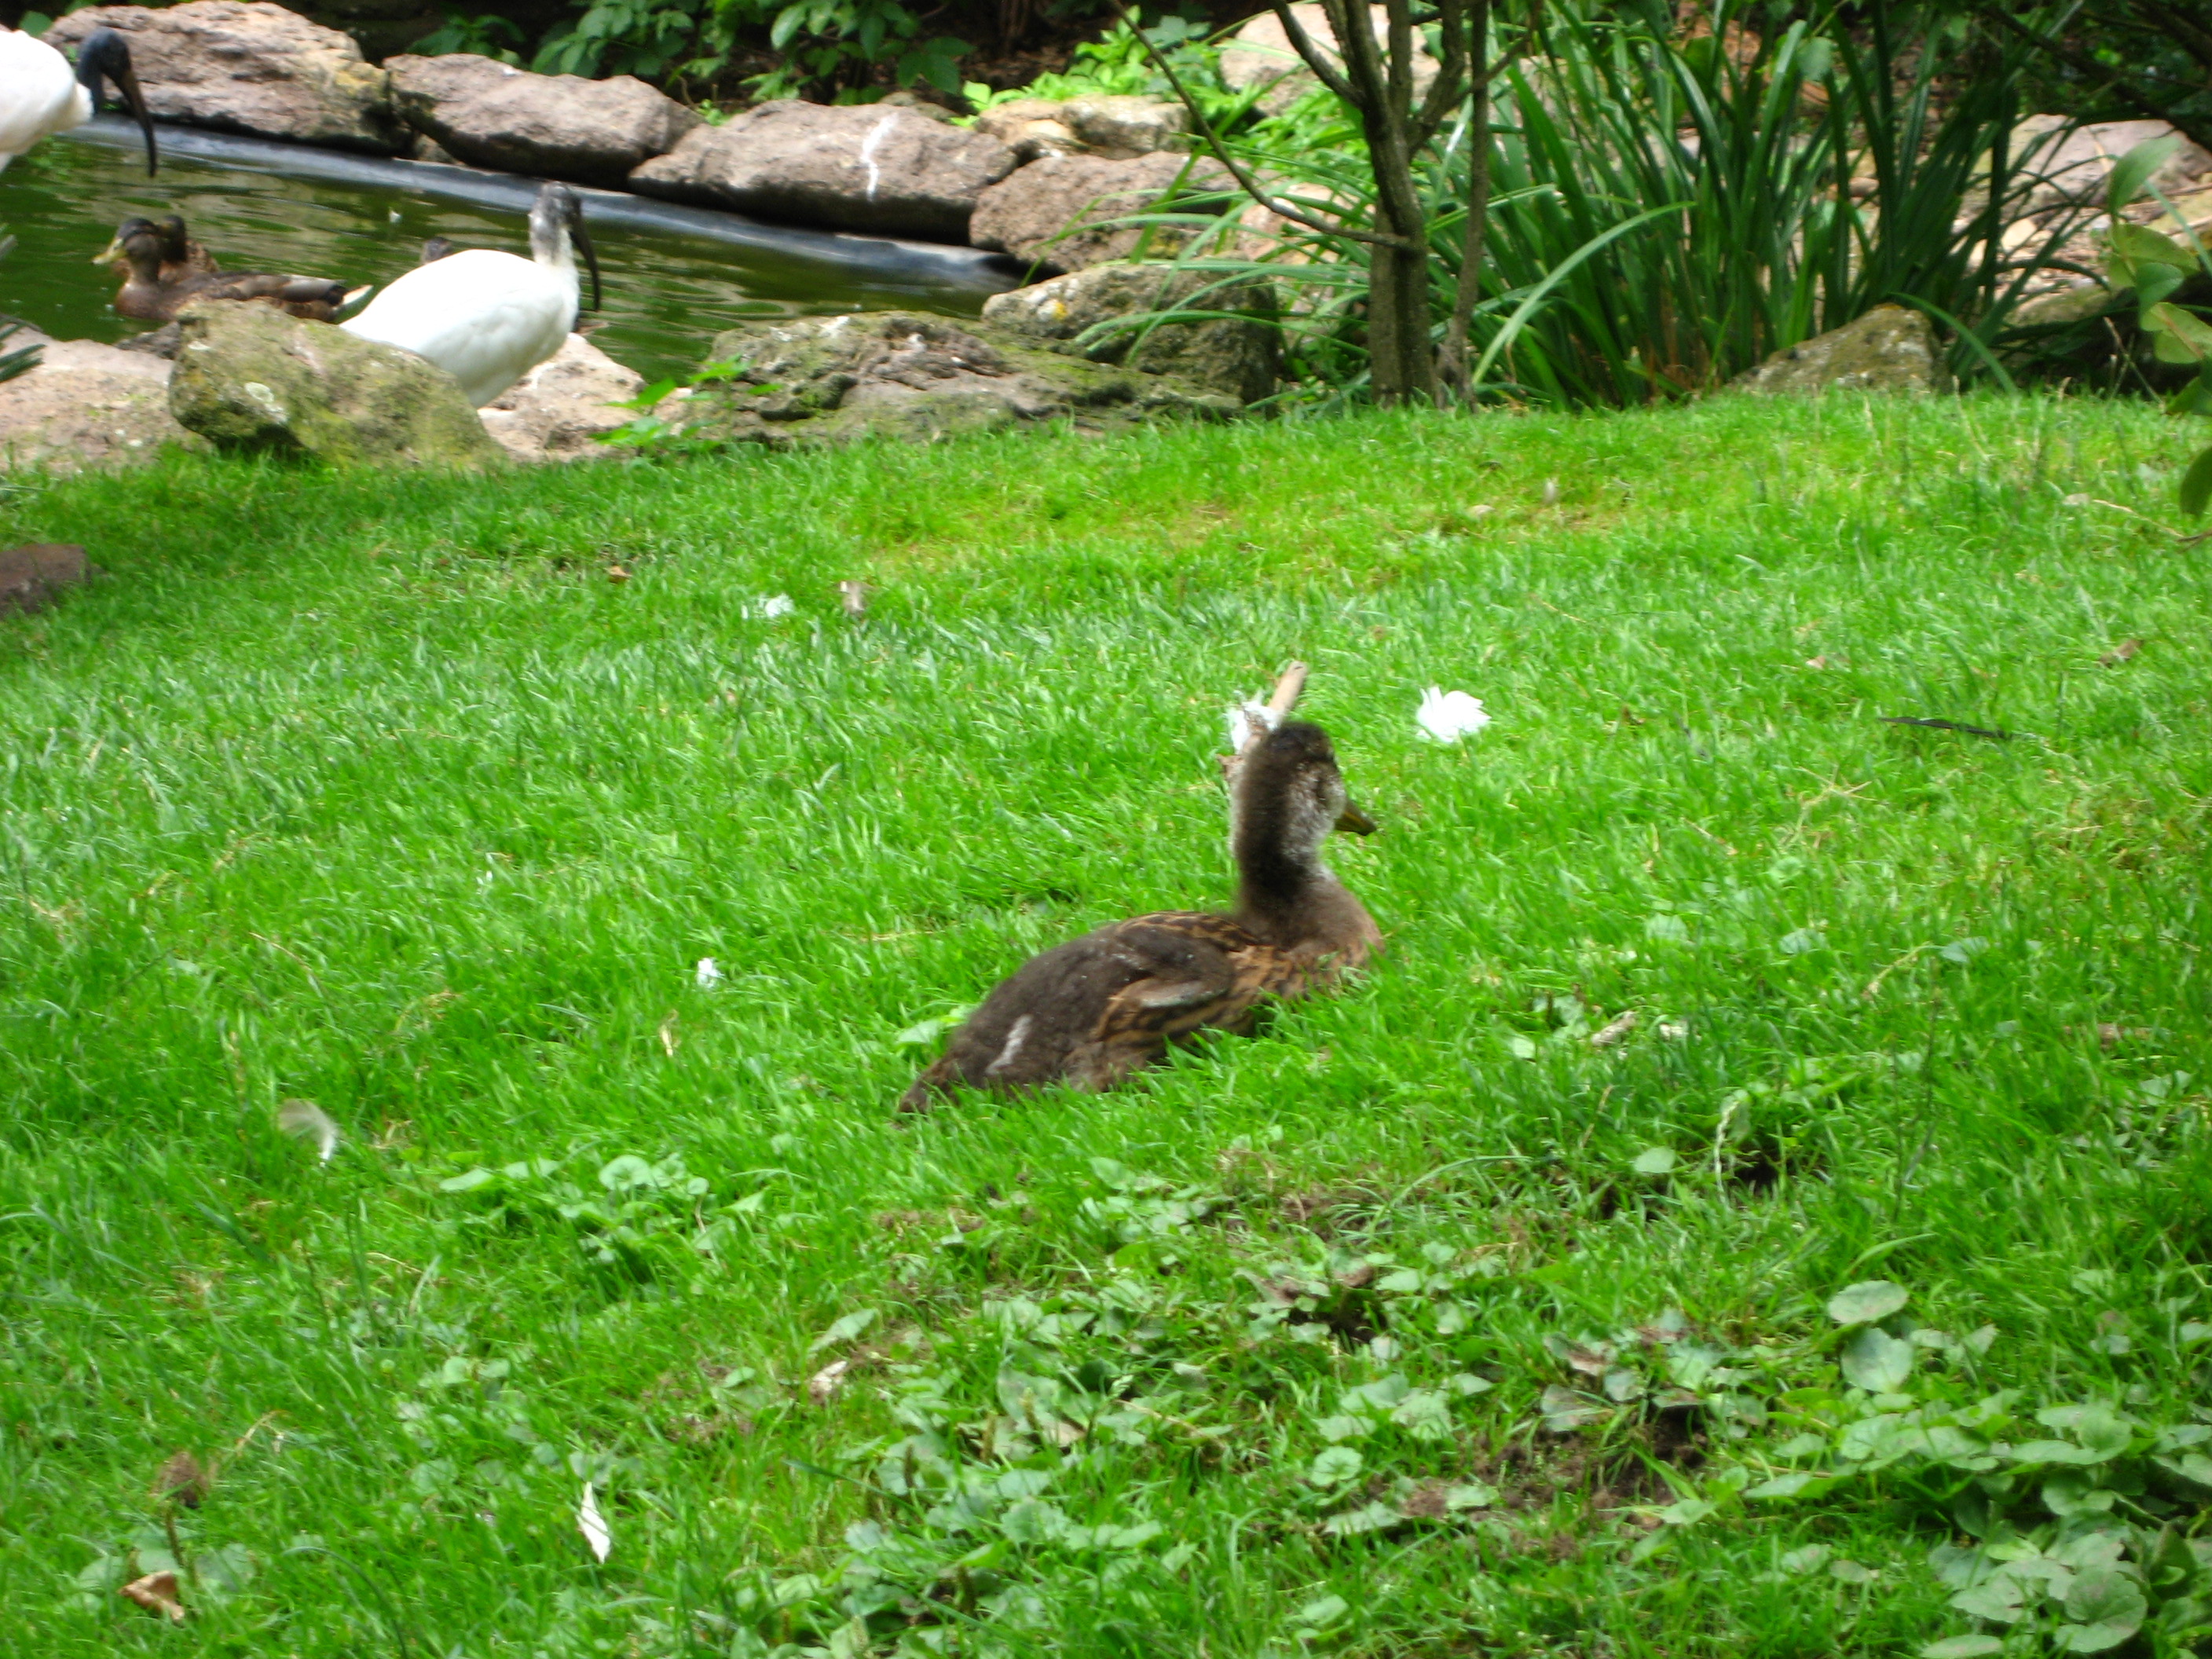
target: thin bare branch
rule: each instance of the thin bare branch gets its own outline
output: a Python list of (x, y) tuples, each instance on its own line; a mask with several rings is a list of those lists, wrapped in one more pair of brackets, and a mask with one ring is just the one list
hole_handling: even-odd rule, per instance
[(1414, 249), (1418, 245), (1405, 237), (1358, 229), (1340, 220), (1334, 224), (1302, 211), (1267, 190), (1248, 168), (1233, 155), (1206, 116), (1204, 111), (1164, 56), (1139, 29), (1121, 0), (1109, 0), (1118, 16), (1124, 21), (1188, 112), (1200, 136), (1211, 152), (1251, 199), (1287, 222), (1325, 235), (1338, 236), (1372, 246)]
[[(1287, 3), (1276, 3), (1273, 9), (1291, 45), (1325, 87), (1343, 101), (1356, 104), (1358, 100), (1349, 82), (1344, 76), (1342, 58), (1334, 59), (1316, 46)], [(1334, 28), (1336, 21), (1333, 15), (1329, 19)], [(1323, 0), (1324, 10), (1327, 15), (1327, 0)]]
[[(1479, 301), (1485, 249), (1491, 179), (1491, 91), (1493, 72), (1482, 76), (1471, 89), (1467, 139), (1468, 146), (1468, 191), (1465, 236), (1452, 309), (1439, 349), (1440, 391), (1456, 396), (1462, 404), (1472, 404), (1476, 390), (1468, 383), (1467, 346), (1473, 312)], [(1473, 0), (1471, 27), (1477, 53), (1485, 52), (1492, 0)]]
[(1414, 149), (1424, 148), (1432, 140), (1453, 107), (1464, 99), (1468, 64), (1486, 46), (1477, 46), (1470, 54), (1469, 0), (1438, 0), (1439, 33), (1443, 49), (1439, 68), (1412, 123)]

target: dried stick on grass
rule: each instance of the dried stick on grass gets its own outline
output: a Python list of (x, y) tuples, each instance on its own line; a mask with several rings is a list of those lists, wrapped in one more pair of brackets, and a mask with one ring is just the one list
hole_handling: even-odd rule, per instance
[(1267, 708), (1278, 720), (1288, 715), (1303, 692), (1310, 672), (1308, 666), (1301, 662), (1293, 660), (1286, 665), (1271, 696)]

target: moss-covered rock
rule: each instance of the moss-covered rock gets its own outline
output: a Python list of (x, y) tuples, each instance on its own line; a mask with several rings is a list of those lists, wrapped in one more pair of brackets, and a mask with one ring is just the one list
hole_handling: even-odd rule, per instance
[(400, 348), (364, 340), (326, 325), (297, 319), (268, 306), (203, 301), (181, 313), (182, 340), (169, 386), (170, 410), (180, 424), (223, 448), (309, 454), (341, 465), (410, 465), (477, 469), (504, 463), (504, 452), (488, 433), (456, 380), (447, 372)]
[[(1200, 292), (1218, 280), (1207, 273), (1164, 264), (1118, 261), (1092, 265), (1057, 278), (993, 296), (983, 306), (984, 322), (1049, 349), (1154, 373), (1177, 376), (1249, 404), (1273, 394), (1280, 365), (1277, 331), (1264, 319), (1276, 308), (1272, 286), (1261, 281)], [(1194, 322), (1164, 324), (1147, 331), (1113, 325), (1143, 313), (1169, 311), (1187, 306), (1198, 312), (1237, 313)]]
[(1814, 395), (1832, 390), (1919, 393), (1950, 391), (1953, 381), (1929, 323), (1923, 313), (1898, 306), (1885, 304), (1847, 325), (1775, 353), (1729, 384), (1735, 390), (1770, 395)]
[(711, 357), (741, 365), (737, 375), (696, 392), (681, 419), (690, 435), (784, 447), (838, 444), (868, 435), (919, 441), (1064, 419), (1085, 430), (1109, 431), (1161, 417), (1219, 418), (1237, 412), (1239, 401), (1173, 377), (1087, 362), (1024, 343), (987, 326), (915, 313), (884, 313), (864, 315), (786, 319), (733, 329), (716, 337)]

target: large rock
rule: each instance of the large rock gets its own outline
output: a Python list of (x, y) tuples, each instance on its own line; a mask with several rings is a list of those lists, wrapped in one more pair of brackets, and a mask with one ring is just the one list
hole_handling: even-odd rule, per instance
[(451, 374), (400, 348), (361, 339), (337, 327), (294, 319), (273, 307), (198, 302), (182, 312), (183, 341), (169, 383), (169, 405), (178, 422), (224, 448), (313, 455), (340, 465), (410, 465), (473, 469), (501, 463), (505, 458)]
[(611, 359), (580, 335), (571, 333), (556, 355), (540, 364), (491, 404), (477, 411), (482, 424), (512, 457), (527, 462), (601, 458), (620, 453), (599, 441), (599, 435), (629, 423), (637, 411), (611, 406), (635, 397), (643, 386), (643, 376)]
[(1025, 164), (1043, 155), (1079, 153), (1085, 146), (1062, 118), (1066, 106), (1063, 101), (1023, 98), (994, 106), (975, 117), (974, 127), (1008, 146), (1019, 163)]
[(968, 240), (969, 217), (982, 191), (1011, 173), (1016, 159), (1008, 147), (987, 134), (935, 122), (906, 107), (872, 106), (829, 106), (788, 100), (763, 104), (719, 127), (702, 126), (688, 133), (672, 153), (646, 163), (629, 175), (630, 188), (647, 194), (708, 204), (793, 222), (959, 242)]
[(177, 423), (167, 407), (168, 363), (158, 358), (88, 341), (45, 342), (40, 366), (0, 385), (0, 469), (37, 466), (61, 474), (122, 466), (154, 459), (166, 444), (204, 449), (205, 441)]
[(700, 125), (700, 117), (643, 82), (626, 75), (603, 81), (528, 73), (488, 58), (465, 53), (436, 57), (398, 56), (386, 62), (399, 113), (407, 123), (462, 162), (532, 175), (617, 186), (634, 168), (674, 149), (684, 135)]
[(2063, 204), (2100, 204), (2117, 161), (2138, 144), (2169, 136), (2181, 140), (2175, 153), (2150, 181), (2170, 198), (2212, 173), (2212, 155), (2186, 138), (2168, 123), (2148, 119), (2092, 124), (2068, 129), (2068, 117), (2037, 114), (2025, 118), (2013, 131), (2012, 143), (2022, 170), (2039, 176), (2023, 210), (2032, 213)]
[(1188, 112), (1182, 105), (1130, 95), (1087, 94), (1067, 101), (1059, 118), (1083, 145), (1097, 154), (1121, 157), (1186, 148), (1188, 128)]
[(1814, 395), (1829, 391), (1928, 392), (1949, 391), (1953, 383), (1931, 326), (1923, 313), (1887, 304), (1844, 325), (1777, 352), (1730, 383), (1735, 389), (1765, 395)]
[(697, 434), (782, 447), (837, 444), (870, 436), (922, 441), (1065, 419), (1091, 432), (1117, 429), (1159, 416), (1219, 417), (1236, 412), (1236, 401), (1168, 376), (1093, 363), (1030, 345), (988, 327), (916, 313), (879, 313), (764, 322), (726, 332), (713, 343), (712, 358), (744, 365), (734, 380), (696, 391), (685, 405), (685, 428)]
[(112, 27), (126, 36), (149, 112), (157, 119), (380, 154), (398, 154), (410, 143), (393, 105), (389, 76), (366, 62), (354, 40), (264, 0), (192, 0), (160, 10), (137, 6), (96, 6), (62, 17), (46, 32), (45, 40), (73, 51), (94, 28)]
[(1200, 295), (1217, 277), (1164, 265), (1116, 261), (1089, 267), (1053, 280), (994, 295), (984, 303), (984, 323), (1050, 349), (1153, 373), (1175, 375), (1248, 404), (1273, 394), (1280, 365), (1278, 330), (1249, 314), (1164, 325), (1140, 332), (1139, 326), (1111, 326), (1139, 313), (1177, 309), (1267, 314), (1274, 309), (1274, 298), (1267, 283), (1243, 283)]
[[(1295, 48), (1279, 19), (1270, 10), (1253, 17), (1242, 27), (1219, 57), (1219, 74), (1231, 89), (1241, 92), (1256, 84), (1267, 87), (1258, 104), (1267, 113), (1279, 114), (1321, 83)], [(1322, 6), (1315, 0), (1291, 6), (1291, 13), (1312, 41), (1322, 47), (1334, 67), (1342, 68), (1338, 42)], [(1438, 70), (1437, 61), (1418, 44), (1415, 58), (1415, 96), (1424, 95)], [(1388, 9), (1378, 3), (1370, 9), (1376, 39), (1387, 49)]]
[[(969, 232), (975, 246), (1005, 251), (1030, 264), (1065, 271), (1128, 257), (1145, 236), (1145, 228), (1115, 223), (1130, 216), (1152, 211), (1180, 185), (1182, 190), (1217, 193), (1234, 186), (1219, 166), (1172, 154), (1158, 154), (1123, 159), (1085, 155), (1049, 155), (1023, 167), (981, 193)], [(1170, 227), (1152, 227), (1150, 246), (1165, 252), (1181, 246), (1188, 234)]]

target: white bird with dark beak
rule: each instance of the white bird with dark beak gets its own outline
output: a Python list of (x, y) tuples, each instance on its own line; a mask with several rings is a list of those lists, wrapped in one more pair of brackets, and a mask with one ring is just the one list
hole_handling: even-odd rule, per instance
[(158, 156), (152, 124), (137, 79), (128, 44), (120, 33), (103, 27), (85, 37), (74, 67), (57, 48), (21, 30), (0, 27), (0, 169), (46, 137), (80, 126), (96, 114), (105, 83), (111, 84), (143, 130), (149, 176), (156, 172)]
[(480, 248), (463, 250), (414, 268), (386, 286), (356, 317), (339, 325), (358, 337), (404, 348), (451, 372), (475, 407), (485, 406), (559, 349), (578, 319), (581, 289), (574, 256), (580, 250), (592, 276), (594, 310), (601, 304), (599, 273), (576, 194), (565, 185), (548, 183), (542, 187), (530, 215), (532, 258)]

